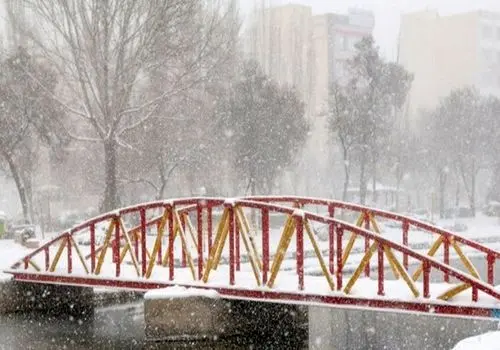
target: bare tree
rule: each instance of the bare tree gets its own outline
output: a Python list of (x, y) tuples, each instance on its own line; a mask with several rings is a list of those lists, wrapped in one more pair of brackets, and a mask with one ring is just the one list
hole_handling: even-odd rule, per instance
[(235, 168), (244, 181), (247, 189), (252, 196), (261, 193), (270, 193), (273, 189), (275, 180), (278, 174), (282, 173), (286, 167), (296, 160), (296, 152), (305, 142), (309, 126), (304, 114), (304, 105), (293, 89), (279, 86), (262, 72), (257, 62), (249, 61), (244, 63), (240, 74), (230, 90), (228, 99), (220, 103), (219, 114), (222, 120), (221, 128), (227, 144), (233, 151), (233, 163)]
[[(476, 181), (479, 170), (487, 167), (491, 157), (491, 144), (496, 141), (492, 133), (492, 120), (490, 110), (492, 101), (481, 96), (478, 90), (472, 87), (452, 90), (449, 95), (442, 99), (432, 116), (429, 126), (429, 136), (433, 141), (431, 145), (433, 160), (441, 170), (440, 175), (440, 188), (444, 187), (449, 170), (455, 170), (460, 179), (467, 195), (471, 212), (475, 216), (476, 206)], [(441, 213), (444, 205), (443, 198), (445, 194), (441, 193)], [(437, 158), (436, 154), (443, 154), (444, 156)]]
[[(209, 6), (203, 1), (192, 0), (20, 0), (33, 15), (34, 20), (38, 21), (40, 36), (30, 35), (45, 56), (57, 65), (64, 82), (61, 93), (53, 97), (77, 118), (71, 135), (76, 139), (102, 143), (104, 158), (105, 188), (102, 206), (104, 210), (110, 210), (119, 204), (117, 181), (117, 165), (120, 147), (131, 147), (124, 142), (124, 134), (139, 127), (158, 113), (159, 108), (165, 101), (186, 90), (206, 77), (209, 70), (204, 63), (214, 53), (214, 47), (219, 47), (221, 42), (225, 42), (224, 32), (217, 30), (221, 24), (224, 10), (220, 2), (212, 1)], [(153, 80), (153, 76), (161, 73), (167, 83), (158, 94), (152, 95), (145, 89)], [(82, 136), (82, 129), (88, 133)], [(81, 127), (83, 121), (87, 126)]]
[[(16, 53), (2, 62), (0, 72), (0, 121), (2, 126), (0, 130), (0, 156), (6, 163), (17, 187), (25, 221), (29, 222), (32, 198), (32, 188), (31, 183), (33, 172), (37, 162), (39, 145), (43, 143), (55, 147), (62, 145), (63, 131), (60, 125), (63, 115), (62, 110), (53, 104), (51, 94), (55, 89), (57, 82), (55, 72), (48, 67), (44, 62), (38, 62), (34, 59), (23, 49), (19, 49)], [(35, 82), (32, 77), (44, 83), (45, 89)]]
[(372, 167), (372, 176), (375, 183), (378, 163), (387, 146), (395, 121), (393, 110), (403, 105), (413, 77), (399, 65), (385, 62), (379, 55), (378, 49), (374, 44), (373, 37), (366, 37), (356, 44), (356, 54), (348, 63), (348, 72), (349, 78), (346, 84), (339, 90), (339, 85), (332, 90), (330, 101), (330, 128), (339, 138), (341, 145), (349, 138), (350, 159), (356, 156), (359, 167), (359, 177), (360, 201), (363, 205), (366, 199), (367, 185), (369, 171), (368, 167), (371, 161)]

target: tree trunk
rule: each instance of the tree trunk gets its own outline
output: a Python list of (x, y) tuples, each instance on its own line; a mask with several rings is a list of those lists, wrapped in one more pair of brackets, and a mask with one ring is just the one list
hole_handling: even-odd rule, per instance
[(115, 141), (111, 140), (104, 141), (104, 150), (105, 172), (105, 189), (103, 202), (102, 206), (102, 210), (106, 212), (113, 210), (118, 208), (119, 204), (119, 200), (117, 186), (117, 145)]
[(395, 208), (396, 212), (399, 212), (400, 208), (400, 204), (399, 195), (401, 184), (402, 177), (401, 172), (398, 166), (398, 169), (396, 179), (396, 188), (395, 203)]
[(3, 154), (9, 165), (10, 171), (13, 177), (18, 191), (19, 197), (22, 207), (23, 212), (23, 216), (25, 223), (29, 223), (29, 210), (28, 199), (24, 185), (19, 171), (12, 157), (8, 153), (3, 153)]
[(440, 170), (439, 179), (439, 191), (440, 195), (439, 202), (439, 206), (440, 218), (444, 218), (445, 214), (445, 190), (446, 182), (447, 178), (446, 173), (443, 169)]
[(476, 177), (476, 173), (474, 169), (473, 170), (471, 174), (471, 187), (469, 195), (469, 199), (471, 212), (473, 217), (477, 216), (476, 215), (475, 198), (475, 189)]
[(500, 163), (496, 164), (491, 182), (489, 192), (487, 198), (488, 201), (500, 201)]
[(360, 182), (359, 186), (360, 186), (359, 190), (360, 198), (360, 204), (363, 205), (366, 203), (367, 182), (366, 177), (366, 152), (364, 149), (361, 154), (360, 169)]
[(347, 201), (347, 194), (350, 178), (350, 164), (348, 158), (347, 150), (348, 149), (344, 148), (343, 153), (344, 167), (344, 171), (345, 175), (343, 187), (342, 199), (344, 202)]

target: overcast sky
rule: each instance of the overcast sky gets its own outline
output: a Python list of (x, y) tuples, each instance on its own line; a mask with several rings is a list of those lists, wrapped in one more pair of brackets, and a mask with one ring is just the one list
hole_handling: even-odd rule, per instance
[[(431, 9), (437, 10), (441, 15), (445, 15), (476, 10), (487, 10), (500, 12), (500, 0), (266, 0), (267, 4), (271, 1), (274, 5), (293, 3), (297, 3), (312, 6), (314, 14), (327, 12), (346, 13), (349, 7), (355, 7), (372, 10), (375, 14), (376, 25), (374, 31), (374, 36), (384, 55), (389, 58), (394, 59), (396, 55), (396, 41), (398, 36), (400, 16), (403, 13)], [(242, 5), (243, 13), (247, 12), (255, 1), (263, 2), (260, 0), (240, 0)]]

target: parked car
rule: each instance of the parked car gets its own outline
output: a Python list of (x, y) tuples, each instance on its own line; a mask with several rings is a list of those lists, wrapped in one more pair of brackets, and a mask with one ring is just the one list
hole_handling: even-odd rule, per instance
[(17, 239), (24, 241), (31, 239), (36, 237), (37, 226), (32, 224), (24, 224), (20, 225), (12, 225), (9, 230), (12, 238)]
[(500, 202), (492, 201), (490, 201), (483, 209), (483, 213), (488, 216), (500, 216)]

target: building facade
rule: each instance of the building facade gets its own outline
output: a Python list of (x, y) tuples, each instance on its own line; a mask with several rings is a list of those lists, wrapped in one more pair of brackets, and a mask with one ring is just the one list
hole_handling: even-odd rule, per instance
[(306, 106), (306, 115), (310, 122), (311, 128), (307, 144), (301, 156), (297, 171), (292, 172), (288, 180), (283, 181), (289, 186), (279, 190), (312, 195), (331, 196), (341, 190), (334, 188), (340, 184), (338, 177), (334, 179), (331, 174), (335, 172), (341, 173), (342, 165), (338, 164), (338, 172), (333, 169), (335, 164), (334, 145), (328, 130), (328, 102), (329, 88), (334, 81), (346, 76), (346, 63), (355, 53), (355, 44), (364, 37), (372, 34), (374, 23), (374, 14), (367, 11), (350, 9), (346, 15), (331, 14), (313, 15), (311, 7), (302, 5), (288, 4), (288, 5), (264, 7), (255, 12), (253, 20), (246, 36), (248, 57), (258, 61), (268, 75), (279, 83), (295, 86)]
[(409, 97), (409, 116), (413, 123), (417, 123), (422, 110), (431, 109), (437, 106), (440, 99), (448, 95), (452, 89), (475, 85), (482, 93), (500, 96), (500, 14), (480, 11), (447, 16), (441, 16), (435, 11), (424, 11), (402, 15), (399, 42), (399, 62), (410, 72), (414, 74), (414, 79)]

